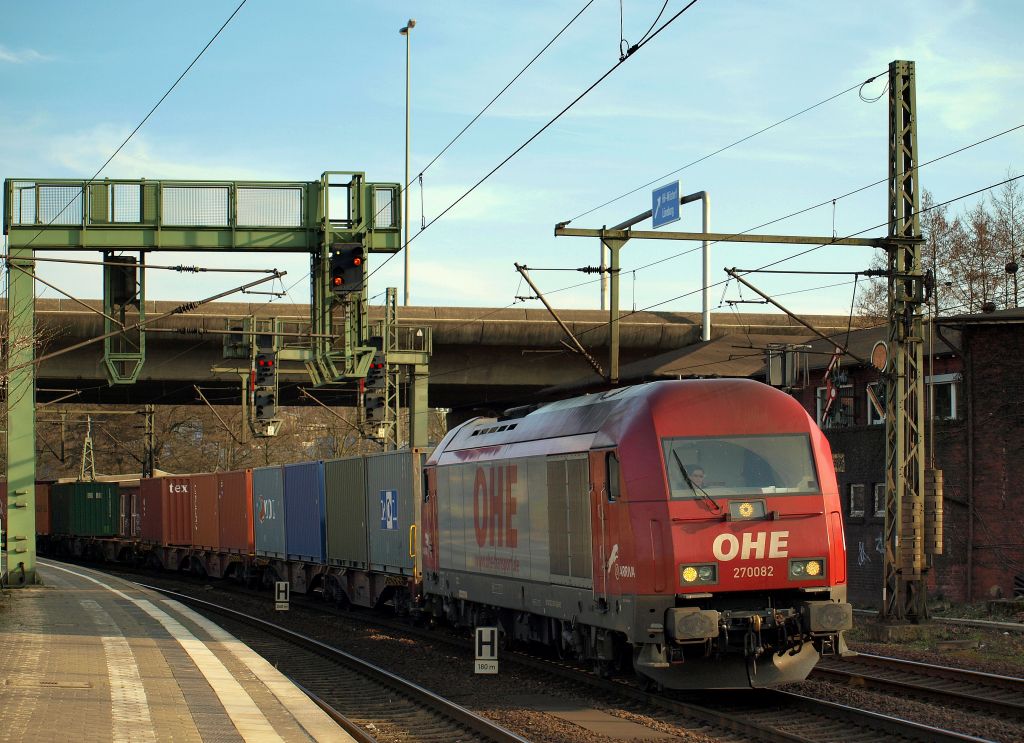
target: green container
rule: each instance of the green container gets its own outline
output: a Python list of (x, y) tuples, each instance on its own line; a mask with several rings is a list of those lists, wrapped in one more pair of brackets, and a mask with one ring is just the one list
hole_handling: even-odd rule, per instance
[(108, 537), (117, 535), (120, 517), (120, 507), (119, 486), (115, 483), (84, 482), (54, 484), (51, 489), (51, 529), (53, 534), (87, 537)]

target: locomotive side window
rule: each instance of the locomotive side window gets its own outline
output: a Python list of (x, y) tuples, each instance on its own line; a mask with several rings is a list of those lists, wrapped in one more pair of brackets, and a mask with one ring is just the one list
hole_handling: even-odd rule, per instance
[(619, 460), (615, 452), (609, 452), (606, 456), (606, 481), (607, 497), (609, 501), (617, 501), (620, 496), (620, 477)]
[[(663, 450), (667, 476), (672, 499), (688, 499), (704, 497), (703, 493), (722, 495), (815, 493), (820, 492), (808, 434), (784, 434), (725, 437), (663, 438)], [(694, 476), (701, 480), (699, 489), (694, 486)]]

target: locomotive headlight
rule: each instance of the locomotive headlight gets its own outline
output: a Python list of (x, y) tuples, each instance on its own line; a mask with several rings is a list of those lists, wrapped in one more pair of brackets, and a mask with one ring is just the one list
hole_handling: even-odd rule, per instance
[(717, 566), (713, 564), (700, 564), (696, 565), (690, 565), (680, 566), (680, 582), (685, 585), (688, 584), (712, 584), (717, 582)]
[(789, 563), (789, 578), (795, 580), (807, 580), (819, 577), (824, 573), (824, 559), (817, 558), (815, 559), (803, 559), (791, 560)]

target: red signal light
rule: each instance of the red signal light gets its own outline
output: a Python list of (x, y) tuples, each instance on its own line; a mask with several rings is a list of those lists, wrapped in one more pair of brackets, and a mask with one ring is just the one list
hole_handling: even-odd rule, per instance
[(361, 266), (362, 262), (362, 261), (361, 257), (357, 256), (353, 258), (353, 265), (356, 266)]
[(332, 285), (336, 287), (340, 286), (344, 283), (342, 277), (337, 275), (332, 278)]

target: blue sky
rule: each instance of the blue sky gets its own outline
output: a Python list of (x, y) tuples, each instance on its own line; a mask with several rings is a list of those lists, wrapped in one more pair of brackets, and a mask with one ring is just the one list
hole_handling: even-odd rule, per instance
[[(712, 230), (739, 232), (886, 178), (887, 98), (868, 104), (854, 91), (668, 179), (659, 177), (870, 77), (881, 76), (863, 91), (868, 98), (881, 94), (890, 60), (916, 61), (920, 160), (925, 161), (1024, 122), (1024, 81), (1019, 38), (1024, 8), (1019, 2), (762, 2), (699, 0), (502, 169), (411, 243), (411, 304), (502, 307), (529, 293), (512, 264), (570, 269), (598, 262), (596, 240), (552, 237), (553, 227), (647, 182), (681, 179), (684, 194), (705, 189), (712, 195)], [(410, 16), (418, 21), (412, 37), (412, 173), (418, 172), (586, 2), (276, 2), (249, 0), (221, 36), (101, 176), (131, 178), (316, 180), (324, 170), (362, 170), (374, 182), (403, 180), (405, 40), (397, 32)], [(90, 177), (139, 121), (235, 8), (236, 1), (74, 2), (7, 3), (0, 39), (0, 178)], [(619, 60), (619, 2), (595, 0), (571, 27), (447, 153), (424, 173), (424, 189), (411, 189), (413, 236), (424, 218), (429, 222)], [(700, 246), (694, 243), (634, 240), (623, 250), (622, 307), (699, 311), (700, 250), (644, 267)], [(993, 184), (1024, 168), (1023, 129), (921, 170), (921, 184), (941, 201)], [(856, 233), (886, 220), (885, 185), (777, 224), (762, 232), (823, 235)], [(788, 293), (851, 280), (845, 277), (760, 275), (750, 279), (799, 313), (847, 312), (853, 285)], [(176, 255), (149, 261), (285, 269), (286, 302), (308, 302), (307, 260), (288, 256)], [(557, 308), (597, 308), (600, 299), (591, 275), (536, 270), (532, 277)], [(150, 299), (197, 299), (243, 282), (235, 277), (160, 275), (148, 278)], [(798, 252), (793, 247), (727, 245), (713, 247), (712, 280), (724, 280), (723, 266), (753, 268)], [(783, 265), (800, 270), (856, 270), (868, 267), (871, 249), (828, 246)], [(650, 208), (650, 187), (573, 221), (575, 227), (610, 225)], [(94, 269), (47, 266), (41, 276), (79, 297), (101, 296), (100, 276)], [(623, 0), (624, 37), (638, 42), (661, 8), (659, 0)], [(401, 255), (372, 276), (371, 296), (403, 283)], [(700, 230), (699, 209), (684, 209), (682, 221), (667, 229)], [(662, 22), (685, 6), (683, 0), (669, 0)], [(724, 296), (719, 286), (712, 291), (713, 308)], [(741, 298), (732, 283), (723, 298)], [(42, 286), (40, 296), (59, 296)]]

